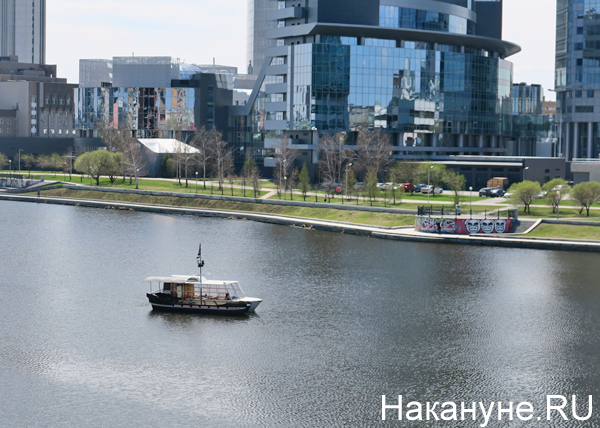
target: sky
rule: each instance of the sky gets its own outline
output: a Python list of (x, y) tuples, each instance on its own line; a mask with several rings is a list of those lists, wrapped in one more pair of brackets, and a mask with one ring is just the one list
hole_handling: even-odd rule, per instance
[[(214, 57), (217, 64), (237, 66), (240, 72), (246, 72), (246, 0), (119, 0), (48, 0), (47, 5), (47, 63), (58, 65), (58, 77), (66, 77), (70, 83), (77, 83), (79, 59), (110, 59), (114, 56), (173, 56), (187, 63), (205, 64), (212, 63)], [(554, 59), (556, 4), (554, 0), (504, 0), (503, 38), (521, 46), (522, 52), (507, 59), (514, 63), (514, 83), (522, 82), (542, 84), (547, 99), (555, 100), (554, 93), (547, 90), (554, 88)]]

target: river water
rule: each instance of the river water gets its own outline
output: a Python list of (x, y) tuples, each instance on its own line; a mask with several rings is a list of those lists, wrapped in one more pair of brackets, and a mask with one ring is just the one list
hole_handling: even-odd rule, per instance
[[(401, 394), (405, 401), (434, 402), (530, 402), (535, 408), (533, 421), (493, 421), (487, 426), (599, 426), (600, 414), (600, 288), (598, 284), (598, 256), (594, 254), (396, 242), (258, 223), (2, 201), (0, 205), (0, 239), (3, 245), (0, 266), (0, 427), (180, 427), (479, 426), (480, 421), (398, 422), (396, 412), (388, 409), (386, 421), (381, 421), (382, 394), (393, 405)], [(149, 288), (142, 280), (149, 275), (196, 274), (195, 257), (201, 241), (209, 279), (238, 279), (248, 295), (265, 299), (254, 315), (238, 318), (153, 313), (145, 295)], [(578, 413), (586, 415), (588, 394), (594, 396), (593, 416), (588, 421), (538, 420), (549, 395), (577, 396), (585, 405)]]

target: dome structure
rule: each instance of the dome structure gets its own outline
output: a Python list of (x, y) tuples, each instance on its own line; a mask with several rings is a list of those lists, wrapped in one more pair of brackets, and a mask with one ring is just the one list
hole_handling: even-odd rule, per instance
[(180, 73), (179, 71), (180, 77), (178, 77), (182, 80), (188, 80), (192, 77), (191, 76), (197, 73), (200, 73), (201, 71), (198, 67), (184, 63), (179, 63), (180, 69)]

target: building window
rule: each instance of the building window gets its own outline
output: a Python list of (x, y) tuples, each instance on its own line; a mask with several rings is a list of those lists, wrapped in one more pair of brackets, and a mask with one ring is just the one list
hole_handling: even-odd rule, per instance
[(4, 119), (0, 119), (0, 124), (3, 124), (4, 123)]
[(11, 125), (10, 124), (12, 123), (11, 119), (7, 119), (7, 124)]
[(587, 97), (590, 98), (594, 98), (594, 90), (588, 90), (587, 93)]
[(0, 134), (4, 133), (3, 132), (3, 128), (0, 128)]
[(12, 129), (11, 128), (7, 128), (7, 133), (10, 134)]
[(582, 91), (580, 90), (576, 90), (575, 93), (575, 98), (582, 98)]

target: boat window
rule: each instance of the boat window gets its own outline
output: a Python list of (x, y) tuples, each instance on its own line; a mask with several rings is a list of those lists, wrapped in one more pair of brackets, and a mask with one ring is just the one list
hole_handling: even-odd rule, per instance
[(163, 288), (163, 290), (168, 291), (172, 290), (171, 289), (171, 283), (164, 283)]

